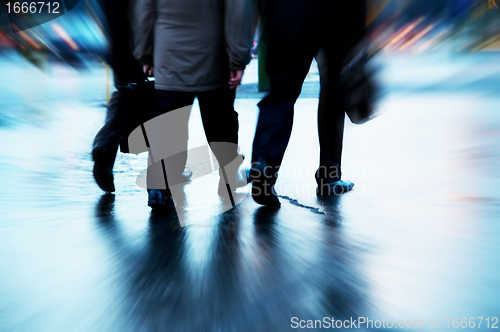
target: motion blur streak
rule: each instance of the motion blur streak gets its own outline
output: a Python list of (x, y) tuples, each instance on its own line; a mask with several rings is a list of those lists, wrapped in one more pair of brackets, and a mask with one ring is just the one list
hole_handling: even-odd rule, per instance
[(76, 51), (80, 50), (79, 49), (78, 45), (74, 42), (68, 34), (59, 24), (55, 23), (56, 24), (51, 24), (51, 26), (58, 35), (70, 46), (72, 50)]
[(459, 52), (465, 49), (473, 44), (477, 42), (486, 36), (489, 35), (494, 32), (498, 30), (498, 27), (495, 27), (493, 28), (487, 32), (478, 37), (472, 41), (468, 43), (458, 50)]
[(473, 52), (481, 49), (485, 47), (486, 46), (491, 44), (499, 39), (500, 39), (500, 34), (498, 34), (484, 42), (472, 49)]
[(400, 50), (404, 50), (409, 47), (415, 43), (423, 37), (433, 29), (434, 25), (431, 24), (420, 32), (417, 35), (407, 42), (402, 46), (401, 46)]
[(32, 38), (25, 33), (26, 32), (20, 31), (19, 34), (24, 40), (28, 42), (30, 46), (32, 46), (35, 50), (39, 50), (41, 49), (40, 45), (35, 42)]
[[(12, 33), (5, 15), (0, 15), (0, 268), (0, 332), (103, 331), (291, 331), (291, 317), (306, 319), (368, 317), (373, 320), (424, 320), (426, 332), (430, 318), (440, 320), (441, 330), (456, 317), (498, 317), (500, 305), (500, 50), (499, 40), (500, 12), (489, 0), (369, 0), (367, 45), (376, 55), (373, 60), (381, 86), (378, 117), (359, 127), (346, 122), (343, 159), (343, 178), (355, 182), (354, 190), (341, 197), (317, 198), (314, 177), (319, 153), (316, 118), (320, 78), (316, 64), (312, 65), (295, 108), (295, 126), (276, 186), (283, 197), (281, 211), (265, 210), (247, 198), (233, 210), (191, 226), (180, 227), (178, 214), (151, 215), (145, 190), (135, 185), (137, 176), (147, 167), (147, 155), (119, 154), (115, 166), (116, 195), (104, 195), (93, 181), (90, 148), (93, 138), (105, 120), (106, 88), (113, 89), (113, 82), (107, 77), (105, 63), (107, 44), (98, 1), (82, 1), (70, 12), (46, 24), (18, 33)], [(265, 94), (258, 92), (258, 56), (248, 66), (234, 106), (239, 113), (241, 150), (248, 167), (258, 111), (257, 104)], [(215, 213), (223, 208), (217, 193), (218, 175), (194, 176), (181, 193), (188, 217), (208, 208)], [(198, 103), (194, 103), (190, 121), (189, 150), (206, 145)], [(191, 155), (187, 165), (196, 171), (199, 165)]]
[(420, 18), (411, 24), (393, 38), (384, 48), (384, 50), (387, 50), (388, 49), (397, 43), (407, 35), (417, 26), (425, 19), (422, 17), (420, 17)]

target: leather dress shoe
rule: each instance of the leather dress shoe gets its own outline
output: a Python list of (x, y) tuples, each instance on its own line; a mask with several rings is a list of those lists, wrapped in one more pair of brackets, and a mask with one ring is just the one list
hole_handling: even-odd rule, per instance
[(349, 191), (353, 189), (354, 183), (353, 183), (349, 181), (338, 180), (333, 182), (323, 184), (318, 186), (316, 192), (318, 196), (323, 196), (340, 195)]
[(252, 184), (252, 197), (256, 203), (272, 208), (279, 208), (281, 205), (276, 192), (275, 187), (275, 182), (276, 176), (273, 176), (265, 171), (267, 169), (264, 165), (258, 164), (262, 166), (258, 168), (255, 165), (250, 171), (249, 176), (249, 180)]
[(272, 208), (280, 208), (281, 204), (278, 198), (277, 194), (275, 190), (275, 186), (269, 183), (270, 182), (266, 182), (252, 181), (252, 197), (256, 203)]
[(148, 205), (154, 210), (170, 210), (175, 208), (175, 204), (173, 199), (169, 190), (149, 190), (148, 199)]
[(104, 148), (97, 147), (92, 150), (92, 155), (94, 163), (93, 172), (93, 176), (96, 182), (101, 189), (106, 192), (110, 193), (115, 191), (113, 172), (113, 167), (116, 154), (109, 150)]

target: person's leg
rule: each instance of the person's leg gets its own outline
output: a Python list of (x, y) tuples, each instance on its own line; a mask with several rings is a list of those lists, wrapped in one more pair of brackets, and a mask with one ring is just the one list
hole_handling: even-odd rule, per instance
[(258, 163), (266, 166), (271, 169), (274, 177), (280, 166), (291, 135), (294, 113), (294, 105), (301, 92), (303, 82), (309, 70), (313, 58), (312, 51), (310, 54), (302, 53), (297, 56), (293, 56), (289, 51), (271, 43), (268, 47), (267, 60), (267, 70), (270, 80), (271, 89), (269, 94), (258, 104), (260, 111), (258, 119), (256, 131), (253, 143), (252, 164)]
[[(238, 114), (234, 109), (235, 91), (228, 87), (221, 89), (197, 93), (200, 107), (201, 116), (207, 140), (209, 143), (221, 167), (227, 165), (238, 156), (238, 131), (239, 129)], [(219, 142), (232, 143), (219, 145), (212, 143)]]
[(265, 168), (272, 169), (271, 174), (275, 175), (282, 161), (291, 133), (293, 122), (294, 105), (301, 92), (303, 82), (309, 70), (313, 58), (319, 49), (319, 42), (316, 31), (317, 27), (317, 13), (323, 6), (323, 0), (312, 0), (308, 1), (296, 0), (277, 0), (266, 2), (266, 13), (267, 19), (263, 34), (263, 40), (267, 43), (266, 69), (270, 82), (270, 93), (258, 104), (260, 111), (253, 145), (252, 164), (257, 165), (261, 164)]
[(112, 94), (109, 104), (107, 108), (105, 124), (96, 135), (93, 142), (92, 156), (94, 161), (93, 175), (96, 182), (103, 191), (110, 192), (114, 192), (115, 190), (113, 179), (113, 172), (112, 172), (118, 148), (120, 136), (120, 100), (121, 94), (117, 91)]
[(342, 96), (339, 85), (343, 63), (347, 53), (352, 46), (359, 41), (364, 29), (364, 20), (365, 0), (355, 0), (347, 2), (337, 3), (330, 2), (326, 11), (327, 15), (321, 18), (322, 23), (321, 32), (321, 42), (322, 48), (317, 57), (320, 79), (321, 90), (318, 108), (318, 129), (320, 145), (320, 164), (316, 174), (316, 178), (318, 185), (317, 195), (324, 195), (339, 194), (351, 190), (353, 185), (350, 181), (341, 181), (341, 162), (345, 116), (345, 111), (342, 104)]
[(100, 147), (111, 147), (116, 153), (119, 143), (120, 128), (119, 109), (119, 101), (120, 95), (118, 91), (114, 91), (112, 95), (106, 111), (106, 117), (104, 126), (102, 127), (96, 135), (93, 142), (93, 149)]
[(320, 74), (320, 84), (321, 88), (318, 109), (318, 130), (320, 146), (320, 164), (316, 174), (316, 178), (318, 185), (320, 185), (340, 180), (341, 176), (341, 161), (343, 138), (345, 116), (345, 112), (342, 108), (340, 92), (338, 88), (338, 80), (340, 72), (340, 63), (337, 54), (328, 54), (323, 48), (316, 57)]
[(186, 163), (187, 157), (188, 125), (190, 107), (194, 100), (194, 94), (187, 92), (157, 90), (157, 106), (153, 114), (153, 119), (149, 122), (150, 124), (146, 130), (150, 147), (147, 176), (147, 185), (148, 191), (155, 190), (164, 190), (164, 196), (169, 196), (169, 192), (167, 176), (171, 179), (181, 175)]
[(292, 129), (294, 112), (294, 105), (301, 91), (303, 82), (309, 70), (314, 55), (317, 51), (315, 45), (306, 43), (298, 46), (291, 44), (282, 45), (284, 43), (271, 38), (267, 50), (266, 67), (270, 80), (271, 91), (259, 104), (260, 112), (253, 144), (252, 161), (252, 167), (249, 178), (252, 182), (252, 196), (257, 203), (269, 206), (279, 206), (279, 201), (274, 190), (274, 185), (276, 181), (279, 168), (289, 141)]
[(227, 194), (229, 189), (232, 193), (239, 187), (247, 185), (247, 178), (239, 169), (244, 157), (238, 154), (238, 132), (239, 126), (237, 113), (234, 109), (235, 91), (228, 87), (212, 91), (202, 92), (197, 94), (200, 105), (201, 115), (206, 136), (211, 148), (217, 159), (220, 169), (219, 194), (224, 198)]

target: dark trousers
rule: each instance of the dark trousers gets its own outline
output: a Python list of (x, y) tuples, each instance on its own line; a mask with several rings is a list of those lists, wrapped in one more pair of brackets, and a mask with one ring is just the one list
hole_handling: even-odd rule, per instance
[(120, 95), (118, 91), (114, 91), (112, 95), (106, 111), (106, 117), (104, 126), (99, 131), (96, 135), (93, 142), (93, 149), (101, 149), (106, 152), (106, 155), (109, 159), (110, 166), (113, 166), (120, 140), (121, 128), (121, 119), (119, 111), (120, 109)]
[[(198, 99), (202, 121), (206, 137), (220, 165), (228, 165), (238, 154), (237, 149), (239, 124), (238, 124), (238, 113), (234, 110), (235, 91), (228, 88), (223, 88), (217, 90), (197, 92), (186, 92), (157, 90), (157, 106), (153, 115), (153, 121), (155, 117), (168, 113), (193, 104), (195, 97)], [(167, 126), (173, 126), (175, 132), (161, 133), (168, 128), (155, 128), (154, 122), (151, 128), (155, 134), (149, 139), (152, 149), (155, 145), (178, 145), (172, 149), (181, 152), (176, 153), (174, 158), (169, 157), (163, 161), (163, 165), (157, 160), (148, 169), (148, 189), (168, 189), (168, 181), (165, 180), (166, 174), (173, 175), (182, 173), (187, 159), (188, 122), (190, 109), (186, 113), (172, 118), (176, 123), (167, 123)], [(224, 152), (214, 147), (213, 142), (225, 142), (233, 144), (224, 145)], [(159, 127), (163, 125), (158, 122)]]
[(358, 30), (348, 25), (357, 22), (357, 27), (362, 23), (353, 19), (363, 15), (362, 11), (352, 8), (339, 8), (346, 5), (341, 2), (318, 0), (303, 1), (291, 0), (285, 3), (281, 0), (268, 1), (267, 20), (264, 35), (267, 44), (266, 70), (270, 78), (271, 92), (258, 104), (260, 111), (253, 146), (252, 162), (258, 168), (267, 167), (272, 170), (270, 176), (277, 177), (277, 172), (281, 164), (292, 130), (295, 103), (301, 92), (303, 82), (309, 70), (313, 58), (317, 56), (320, 73), (321, 90), (318, 111), (318, 128), (320, 147), (319, 167), (316, 173), (316, 179), (319, 185), (339, 180), (341, 176), (341, 157), (345, 114), (341, 106), (341, 95), (337, 87), (342, 62), (353, 34)]
[[(134, 106), (138, 102), (141, 106), (149, 108), (153, 106), (155, 101), (148, 103), (145, 101), (133, 101), (131, 104), (131, 96), (119, 90), (113, 92), (106, 110), (105, 124), (96, 135), (93, 142), (93, 149), (100, 149), (107, 156), (110, 166), (113, 166), (120, 142), (120, 137), (126, 137), (130, 133), (127, 130), (130, 125), (130, 117), (132, 113), (143, 112), (140, 116), (135, 116), (133, 119), (138, 125), (150, 119), (148, 113), (141, 108), (136, 109)], [(131, 81), (116, 74), (114, 76), (115, 86), (118, 90), (120, 86), (125, 86)]]

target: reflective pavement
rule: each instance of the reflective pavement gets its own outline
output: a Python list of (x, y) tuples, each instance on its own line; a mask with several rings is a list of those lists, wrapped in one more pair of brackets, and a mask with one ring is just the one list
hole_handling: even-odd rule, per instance
[[(221, 203), (217, 195), (218, 177), (215, 173), (185, 185), (185, 198), (199, 222), (181, 228), (175, 213), (151, 214), (145, 190), (135, 185), (136, 177), (146, 168), (146, 157), (119, 154), (115, 168), (116, 195), (103, 195), (92, 180), (91, 143), (104, 118), (105, 78), (102, 66), (82, 74), (56, 66), (48, 77), (44, 105), (25, 95), (21, 106), (19, 97), (2, 92), (0, 151), (0, 331), (293, 331), (292, 317), (302, 320), (345, 319), (364, 317), (374, 320), (411, 321), (424, 320), (423, 330), (430, 329), (429, 320), (440, 319), (440, 329), (446, 329), (446, 317), (500, 317), (499, 217), (500, 213), (500, 122), (498, 84), (490, 85), (499, 69), (494, 59), (469, 58), (456, 63), (446, 58), (434, 68), (429, 62), (412, 59), (393, 59), (381, 78), (387, 91), (381, 103), (381, 116), (360, 127), (347, 123), (344, 142), (343, 177), (356, 183), (353, 191), (340, 197), (316, 198), (314, 174), (319, 156), (315, 111), (318, 99), (302, 98), (297, 102), (295, 125), (277, 186), (283, 206), (278, 212), (259, 207), (249, 197), (234, 209), (204, 221), (202, 209), (216, 210)], [(248, 166), (257, 113), (257, 98), (238, 98), (235, 106), (240, 115), (240, 143)], [(196, 104), (191, 115), (189, 147), (206, 145)], [(455, 89), (461, 79), (469, 81), (470, 88)], [(475, 80), (465, 75), (467, 71), (476, 73)], [(471, 68), (483, 68), (483, 77)], [(44, 106), (43, 111), (29, 105)], [(12, 104), (19, 108), (13, 115)]]

